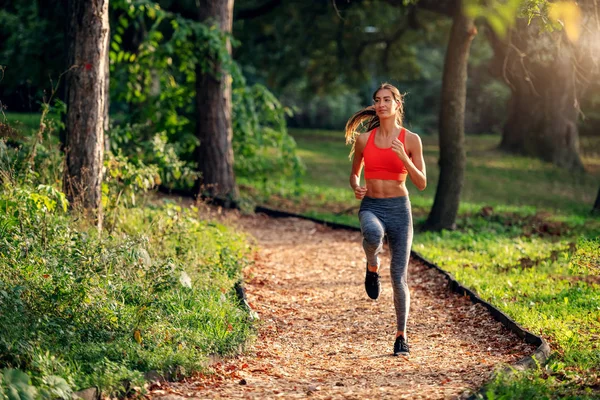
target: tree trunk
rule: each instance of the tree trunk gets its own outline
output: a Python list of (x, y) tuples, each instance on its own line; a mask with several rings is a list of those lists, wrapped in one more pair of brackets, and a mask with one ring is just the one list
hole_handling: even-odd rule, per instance
[[(106, 51), (105, 60), (105, 86), (104, 90), (105, 96), (104, 102), (103, 121), (103, 128), (104, 132), (103, 137), (105, 142), (104, 147), (105, 151), (110, 151), (110, 142), (107, 133), (109, 131), (110, 127), (109, 111), (110, 105), (110, 91), (109, 87), (110, 77), (110, 64), (109, 53), (110, 52)], [(110, 42), (110, 26), (107, 34)]]
[(106, 67), (109, 36), (108, 0), (70, 0), (69, 5), (69, 52), (69, 64), (73, 69), (69, 72), (67, 82), (66, 157), (63, 186), (66, 195), (72, 207), (84, 209), (93, 219), (101, 230), (102, 223), (101, 185), (102, 179), (105, 101), (106, 97)]
[(461, 4), (457, 2), (445, 59), (442, 87), (440, 121), (439, 119), (440, 174), (433, 206), (424, 228), (431, 230), (454, 229), (463, 183), (466, 160), (464, 145), (464, 120), (466, 97), (467, 65), (471, 42), (477, 32), (472, 19), (468, 18), (463, 14)]
[(600, 188), (598, 191), (597, 197), (594, 204), (592, 211), (593, 214), (600, 214)]
[[(202, 175), (197, 185), (198, 193), (204, 197), (230, 201), (237, 198), (237, 191), (233, 169), (232, 130), (231, 114), (232, 110), (231, 98), (232, 94), (230, 75), (223, 73), (217, 65), (216, 70), (217, 74), (203, 73), (199, 65), (196, 70), (197, 136), (200, 142), (198, 150), (198, 168)], [(214, 21), (222, 31), (228, 33), (232, 31), (233, 10), (234, 0), (202, 0), (199, 4), (199, 21)], [(228, 42), (228, 50), (231, 55), (231, 47)]]
[(504, 128), (500, 148), (511, 153), (535, 157), (562, 167), (583, 172), (583, 165), (579, 155), (579, 138), (577, 125), (578, 111), (576, 104), (575, 67), (568, 45), (556, 46), (557, 36), (564, 33), (554, 32), (550, 41), (541, 36), (535, 23), (528, 25), (526, 21), (518, 21), (517, 26), (503, 42), (490, 32), (495, 55), (496, 73), (507, 80), (512, 92), (508, 105), (508, 117)]

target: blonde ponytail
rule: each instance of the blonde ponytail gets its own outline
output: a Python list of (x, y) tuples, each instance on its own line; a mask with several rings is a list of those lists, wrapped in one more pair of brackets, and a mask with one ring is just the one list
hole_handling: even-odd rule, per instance
[(348, 121), (345, 128), (346, 145), (352, 145), (349, 157), (352, 158), (355, 148), (356, 137), (360, 135), (363, 132), (358, 132), (358, 128), (366, 122), (366, 131), (369, 131), (379, 126), (380, 124), (379, 118), (376, 114), (375, 110), (373, 106), (369, 106), (355, 113)]

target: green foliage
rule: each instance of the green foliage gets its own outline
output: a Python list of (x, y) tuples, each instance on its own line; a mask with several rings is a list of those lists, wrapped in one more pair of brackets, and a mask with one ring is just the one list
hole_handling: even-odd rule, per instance
[(37, 396), (37, 390), (30, 383), (29, 376), (26, 374), (20, 371), (12, 369), (4, 369), (0, 375), (0, 399), (13, 400), (34, 400)]
[[(169, 136), (179, 134), (190, 122), (188, 115), (194, 114), (193, 103), (188, 100), (194, 98), (195, 91), (196, 67), (200, 68), (203, 72), (216, 75), (226, 72), (236, 74), (236, 69), (226, 47), (229, 36), (212, 26), (189, 19), (163, 9), (158, 4), (151, 1), (138, 1), (132, 4), (124, 0), (111, 3), (115, 14), (119, 16), (109, 55), (111, 63), (111, 93), (114, 93), (114, 99), (134, 106), (127, 114), (128, 122), (150, 122), (155, 131), (166, 131)], [(136, 47), (128, 50), (121, 47), (122, 36), (134, 29), (142, 29), (149, 25), (142, 42)], [(217, 65), (222, 69), (214, 70)]]
[(63, 399), (67, 400), (72, 398), (73, 393), (70, 387), (64, 379), (58, 376), (52, 375), (46, 375), (32, 383), (29, 375), (21, 371), (9, 368), (0, 370), (0, 400), (24, 400), (47, 399)]
[[(196, 144), (195, 137), (188, 144), (184, 141), (172, 143), (168, 142), (168, 136), (166, 132), (154, 133), (150, 124), (145, 124), (123, 124), (117, 127), (113, 127), (108, 133), (111, 152), (107, 158), (114, 161), (119, 158), (118, 162), (108, 165), (128, 164), (130, 168), (144, 169), (153, 167), (153, 171), (147, 171), (147, 175), (153, 172), (154, 176), (152, 180), (157, 185), (162, 184), (171, 188), (178, 184), (191, 187), (198, 175), (193, 168), (192, 163), (182, 160), (179, 155), (193, 150)], [(144, 191), (150, 189), (155, 185), (146, 185)]]
[[(18, 188), (15, 192), (15, 199), (26, 204), (25, 209), (28, 211), (27, 216), (35, 217), (39, 213), (52, 213), (56, 210), (59, 209), (66, 213), (68, 204), (65, 194), (51, 186), (45, 185), (39, 185), (35, 192)], [(5, 204), (5, 211), (9, 213), (9, 208), (15, 204), (7, 202)]]
[(109, 151), (105, 156), (104, 166), (106, 171), (102, 185), (102, 204), (105, 215), (105, 227), (108, 232), (112, 232), (121, 220), (120, 218), (122, 214), (128, 212), (128, 209), (136, 206), (136, 199), (140, 193), (145, 193), (154, 188), (160, 182), (158, 165), (145, 165), (141, 160), (131, 161), (121, 153), (114, 155)]
[(499, 37), (505, 37), (507, 30), (514, 25), (516, 18), (524, 3), (528, 2), (533, 3), (546, 3), (546, 0), (541, 1), (537, 0), (533, 1), (529, 0), (514, 0), (498, 1), (466, 0), (464, 4), (465, 13), (472, 18), (484, 17)]
[[(196, 83), (198, 68), (201, 72), (219, 77), (226, 73), (233, 78), (233, 119), (235, 172), (237, 176), (285, 177), (298, 180), (302, 174), (302, 166), (295, 154), (295, 142), (286, 132), (285, 117), (286, 111), (275, 97), (262, 85), (248, 86), (238, 67), (227, 51), (227, 41), (236, 43), (231, 36), (208, 24), (198, 22), (162, 8), (156, 2), (140, 1), (132, 5), (127, 2), (113, 2), (112, 7), (119, 17), (111, 45), (111, 85), (115, 100), (129, 104), (127, 112), (120, 114), (121, 124), (110, 133), (112, 151), (136, 157), (145, 164), (156, 164), (159, 168), (161, 181), (165, 186), (190, 188), (197, 177), (192, 170), (198, 141), (193, 132), (194, 121), (198, 112), (195, 105)], [(140, 29), (149, 26), (142, 41), (136, 48), (124, 49), (123, 38), (133, 29)]]
[(293, 138), (287, 134), (284, 110), (279, 101), (263, 85), (256, 85), (249, 87), (243, 85), (233, 90), (233, 126), (234, 136), (233, 145), (235, 156), (235, 169), (237, 177), (269, 178), (288, 177), (298, 184), (305, 168), (296, 154), (296, 144)]
[[(535, 20), (539, 22), (544, 31), (549, 32), (565, 30), (569, 38), (575, 42), (579, 36), (580, 26), (582, 22), (580, 5), (572, 1), (526, 0), (496, 0), (492, 1), (474, 0), (466, 0), (463, 5), (467, 15), (473, 18), (483, 17), (499, 37), (504, 38), (507, 31), (515, 25), (517, 18), (527, 18), (529, 25)], [(581, 7), (587, 6), (583, 1)]]

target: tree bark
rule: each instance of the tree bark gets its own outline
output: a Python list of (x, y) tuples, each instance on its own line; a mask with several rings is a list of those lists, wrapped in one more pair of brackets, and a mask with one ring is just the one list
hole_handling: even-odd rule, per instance
[(575, 80), (575, 66), (568, 45), (564, 42), (562, 46), (556, 45), (558, 35), (565, 33), (554, 32), (550, 38), (541, 36), (534, 22), (528, 26), (527, 21), (518, 21), (517, 26), (504, 41), (489, 32), (496, 56), (494, 61), (496, 74), (504, 77), (511, 89), (512, 95), (508, 104), (508, 117), (504, 127), (500, 149), (512, 153), (535, 157), (562, 167), (578, 171), (584, 170), (579, 154), (579, 137), (577, 124), (578, 114)]
[[(230, 76), (217, 66), (216, 70), (217, 74), (203, 73), (199, 65), (196, 70), (197, 136), (200, 142), (198, 150), (198, 167), (202, 177), (197, 184), (198, 193), (203, 197), (231, 200), (237, 199), (237, 191), (233, 169), (232, 128), (231, 114), (232, 110), (231, 98), (232, 92)], [(213, 21), (224, 32), (231, 33), (232, 29), (233, 11), (234, 0), (202, 0), (199, 4), (198, 14), (200, 22), (208, 22)], [(228, 50), (231, 55), (231, 47), (228, 42)]]
[[(104, 151), (110, 151), (110, 141), (107, 132), (109, 131), (110, 127), (109, 111), (110, 105), (110, 62), (109, 53), (110, 52), (106, 51), (105, 58), (105, 86), (104, 91), (105, 95), (104, 102), (103, 121), (103, 125)], [(110, 25), (107, 34), (110, 42)]]
[(102, 226), (101, 186), (104, 149), (104, 122), (107, 81), (106, 67), (109, 36), (108, 0), (71, 0), (69, 4), (68, 53), (68, 61), (72, 69), (67, 75), (67, 102), (65, 164), (63, 187), (66, 195), (72, 207), (84, 210), (93, 218), (100, 230)]
[(464, 120), (466, 97), (467, 65), (472, 40), (477, 32), (472, 19), (468, 18), (463, 14), (461, 4), (457, 1), (445, 59), (442, 86), (439, 126), (440, 160), (439, 158), (440, 175), (433, 206), (426, 222), (425, 229), (431, 230), (454, 229), (463, 185), (466, 156), (464, 146)]

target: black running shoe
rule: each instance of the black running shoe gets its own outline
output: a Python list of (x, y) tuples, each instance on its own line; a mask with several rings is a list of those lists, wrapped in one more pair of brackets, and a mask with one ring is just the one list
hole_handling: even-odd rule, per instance
[(395, 341), (394, 346), (394, 356), (398, 356), (400, 355), (405, 356), (409, 356), (410, 352), (409, 347), (403, 336), (398, 336)]
[(377, 299), (379, 296), (381, 288), (380, 282), (380, 278), (379, 273), (369, 271), (368, 266), (368, 262), (367, 265), (365, 281), (365, 288), (368, 295), (371, 299)]

